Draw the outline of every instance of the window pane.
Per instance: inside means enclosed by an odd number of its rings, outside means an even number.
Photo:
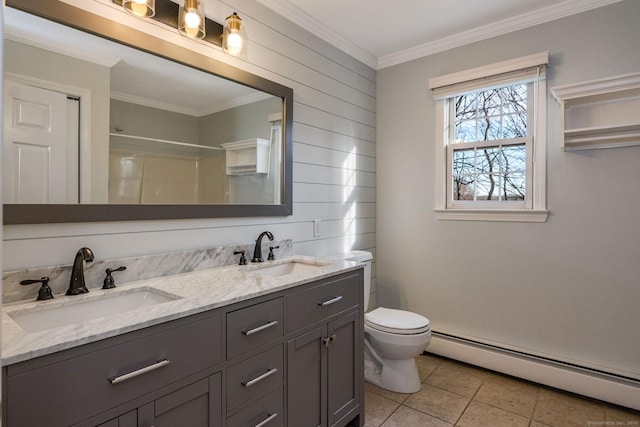
[[[503,100],[503,114],[521,113],[527,111],[527,84],[523,83],[507,87],[501,89]]]
[[[473,175],[453,175],[452,190],[453,192],[452,197],[453,200],[473,200],[474,192],[474,179]]]
[[[456,134],[455,136],[456,142],[473,142],[477,141],[476,134],[476,120],[475,119],[462,121],[456,123]]]
[[[485,116],[499,116],[501,113],[501,106],[500,89],[496,89],[492,90],[484,91],[478,94],[478,114],[480,117]]]
[[[501,181],[501,196],[502,200],[512,201],[515,200],[524,200],[525,196],[526,185],[526,181],[525,174],[519,173],[511,173],[509,174],[503,174]]]
[[[478,174],[476,180],[476,200],[498,200],[498,195],[497,193],[499,188],[498,183],[499,179],[498,175],[490,174]]]
[[[517,172],[522,173],[526,173],[526,147],[524,143],[519,145],[506,146],[502,148],[502,171],[508,173]]]
[[[468,149],[464,150],[455,150],[453,153],[453,175],[469,174],[473,174],[474,172],[475,156],[474,149]]]
[[[473,93],[456,97],[456,120],[460,120],[469,119],[475,118],[477,114],[476,110],[478,93]]]
[[[504,133],[503,138],[507,139],[510,138],[514,138],[523,137],[527,136],[527,116],[526,112],[516,114],[510,114],[503,117],[503,123]]]
[[[490,173],[499,172],[499,161],[500,151],[499,147],[494,147],[492,148],[485,148],[477,150],[477,154],[476,165],[477,173],[483,173],[487,174]]]
[[[477,121],[477,139],[474,141],[483,141],[487,140],[489,123],[484,119],[482,119]]]
[[[500,117],[492,117],[487,119],[487,124],[486,135],[481,140],[495,140],[502,139]]]

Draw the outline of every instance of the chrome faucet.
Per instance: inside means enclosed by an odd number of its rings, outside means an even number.
[[[256,241],[256,244],[254,250],[253,257],[251,261],[252,262],[263,262],[262,252],[261,250],[262,238],[266,235],[270,241],[273,241],[274,237],[272,233],[268,231],[265,231],[261,233]]]
[[[85,284],[84,275],[84,262],[92,262],[94,259],[94,255],[91,249],[86,247],[79,249],[75,257],[69,287],[65,295],[76,295],[89,292]]]

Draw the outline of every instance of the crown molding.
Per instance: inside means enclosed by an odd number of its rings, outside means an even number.
[[[111,91],[110,96],[112,99],[153,108],[195,117],[202,117],[219,112],[264,100],[272,97],[272,95],[261,93],[250,94],[203,108],[197,109],[164,102],[115,91]]]
[[[295,23],[321,39],[346,53],[370,67],[375,69],[377,64],[377,58],[373,55],[358,46],[357,46],[327,27],[326,25],[312,17],[286,0],[256,0],[260,3],[287,19]]]
[[[406,62],[458,47],[566,17],[622,1],[623,0],[567,0],[561,3],[523,14],[426,43],[377,58],[363,49],[355,45],[335,32],[319,21],[313,18],[286,0],[256,0],[280,15],[304,28],[311,33],[367,65],[377,70]]]
[[[460,33],[384,56],[378,58],[376,69],[381,69],[465,45],[541,24],[615,3],[623,0],[568,0],[558,4],[540,9]]]

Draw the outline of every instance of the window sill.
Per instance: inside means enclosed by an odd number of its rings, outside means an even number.
[[[518,222],[546,222],[549,212],[545,210],[517,209],[488,210],[484,209],[436,209],[434,211],[438,220],[478,221]]]

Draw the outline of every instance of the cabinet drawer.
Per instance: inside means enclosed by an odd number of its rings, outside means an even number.
[[[358,305],[363,286],[361,276],[358,272],[339,277],[315,287],[286,296],[285,304],[287,317],[287,333],[291,332]]]
[[[248,407],[227,419],[227,427],[245,427],[249,426],[272,427],[284,426],[283,395],[283,388],[279,387],[270,393],[254,402]]]
[[[7,375],[7,420],[9,425],[69,425],[172,383],[222,361],[224,357],[222,338],[222,318],[218,316],[182,324],[176,327],[162,326],[149,330],[148,334],[129,341],[121,340],[116,344],[105,348],[104,344],[89,344],[86,351],[61,361],[60,355],[51,355],[53,363],[47,364],[42,359],[38,361],[39,367],[32,369],[16,369],[16,375]],[[35,401],[39,410],[33,410]],[[91,346],[98,348],[91,352]]]
[[[283,335],[283,298],[273,300],[258,304],[232,312],[227,314],[227,351],[228,359],[231,359],[264,344],[275,341]]]
[[[227,406],[228,410],[232,410],[243,403],[258,396],[283,382],[283,349],[281,344],[273,348],[237,364],[231,367],[227,371],[227,380],[226,384],[227,396]]]

